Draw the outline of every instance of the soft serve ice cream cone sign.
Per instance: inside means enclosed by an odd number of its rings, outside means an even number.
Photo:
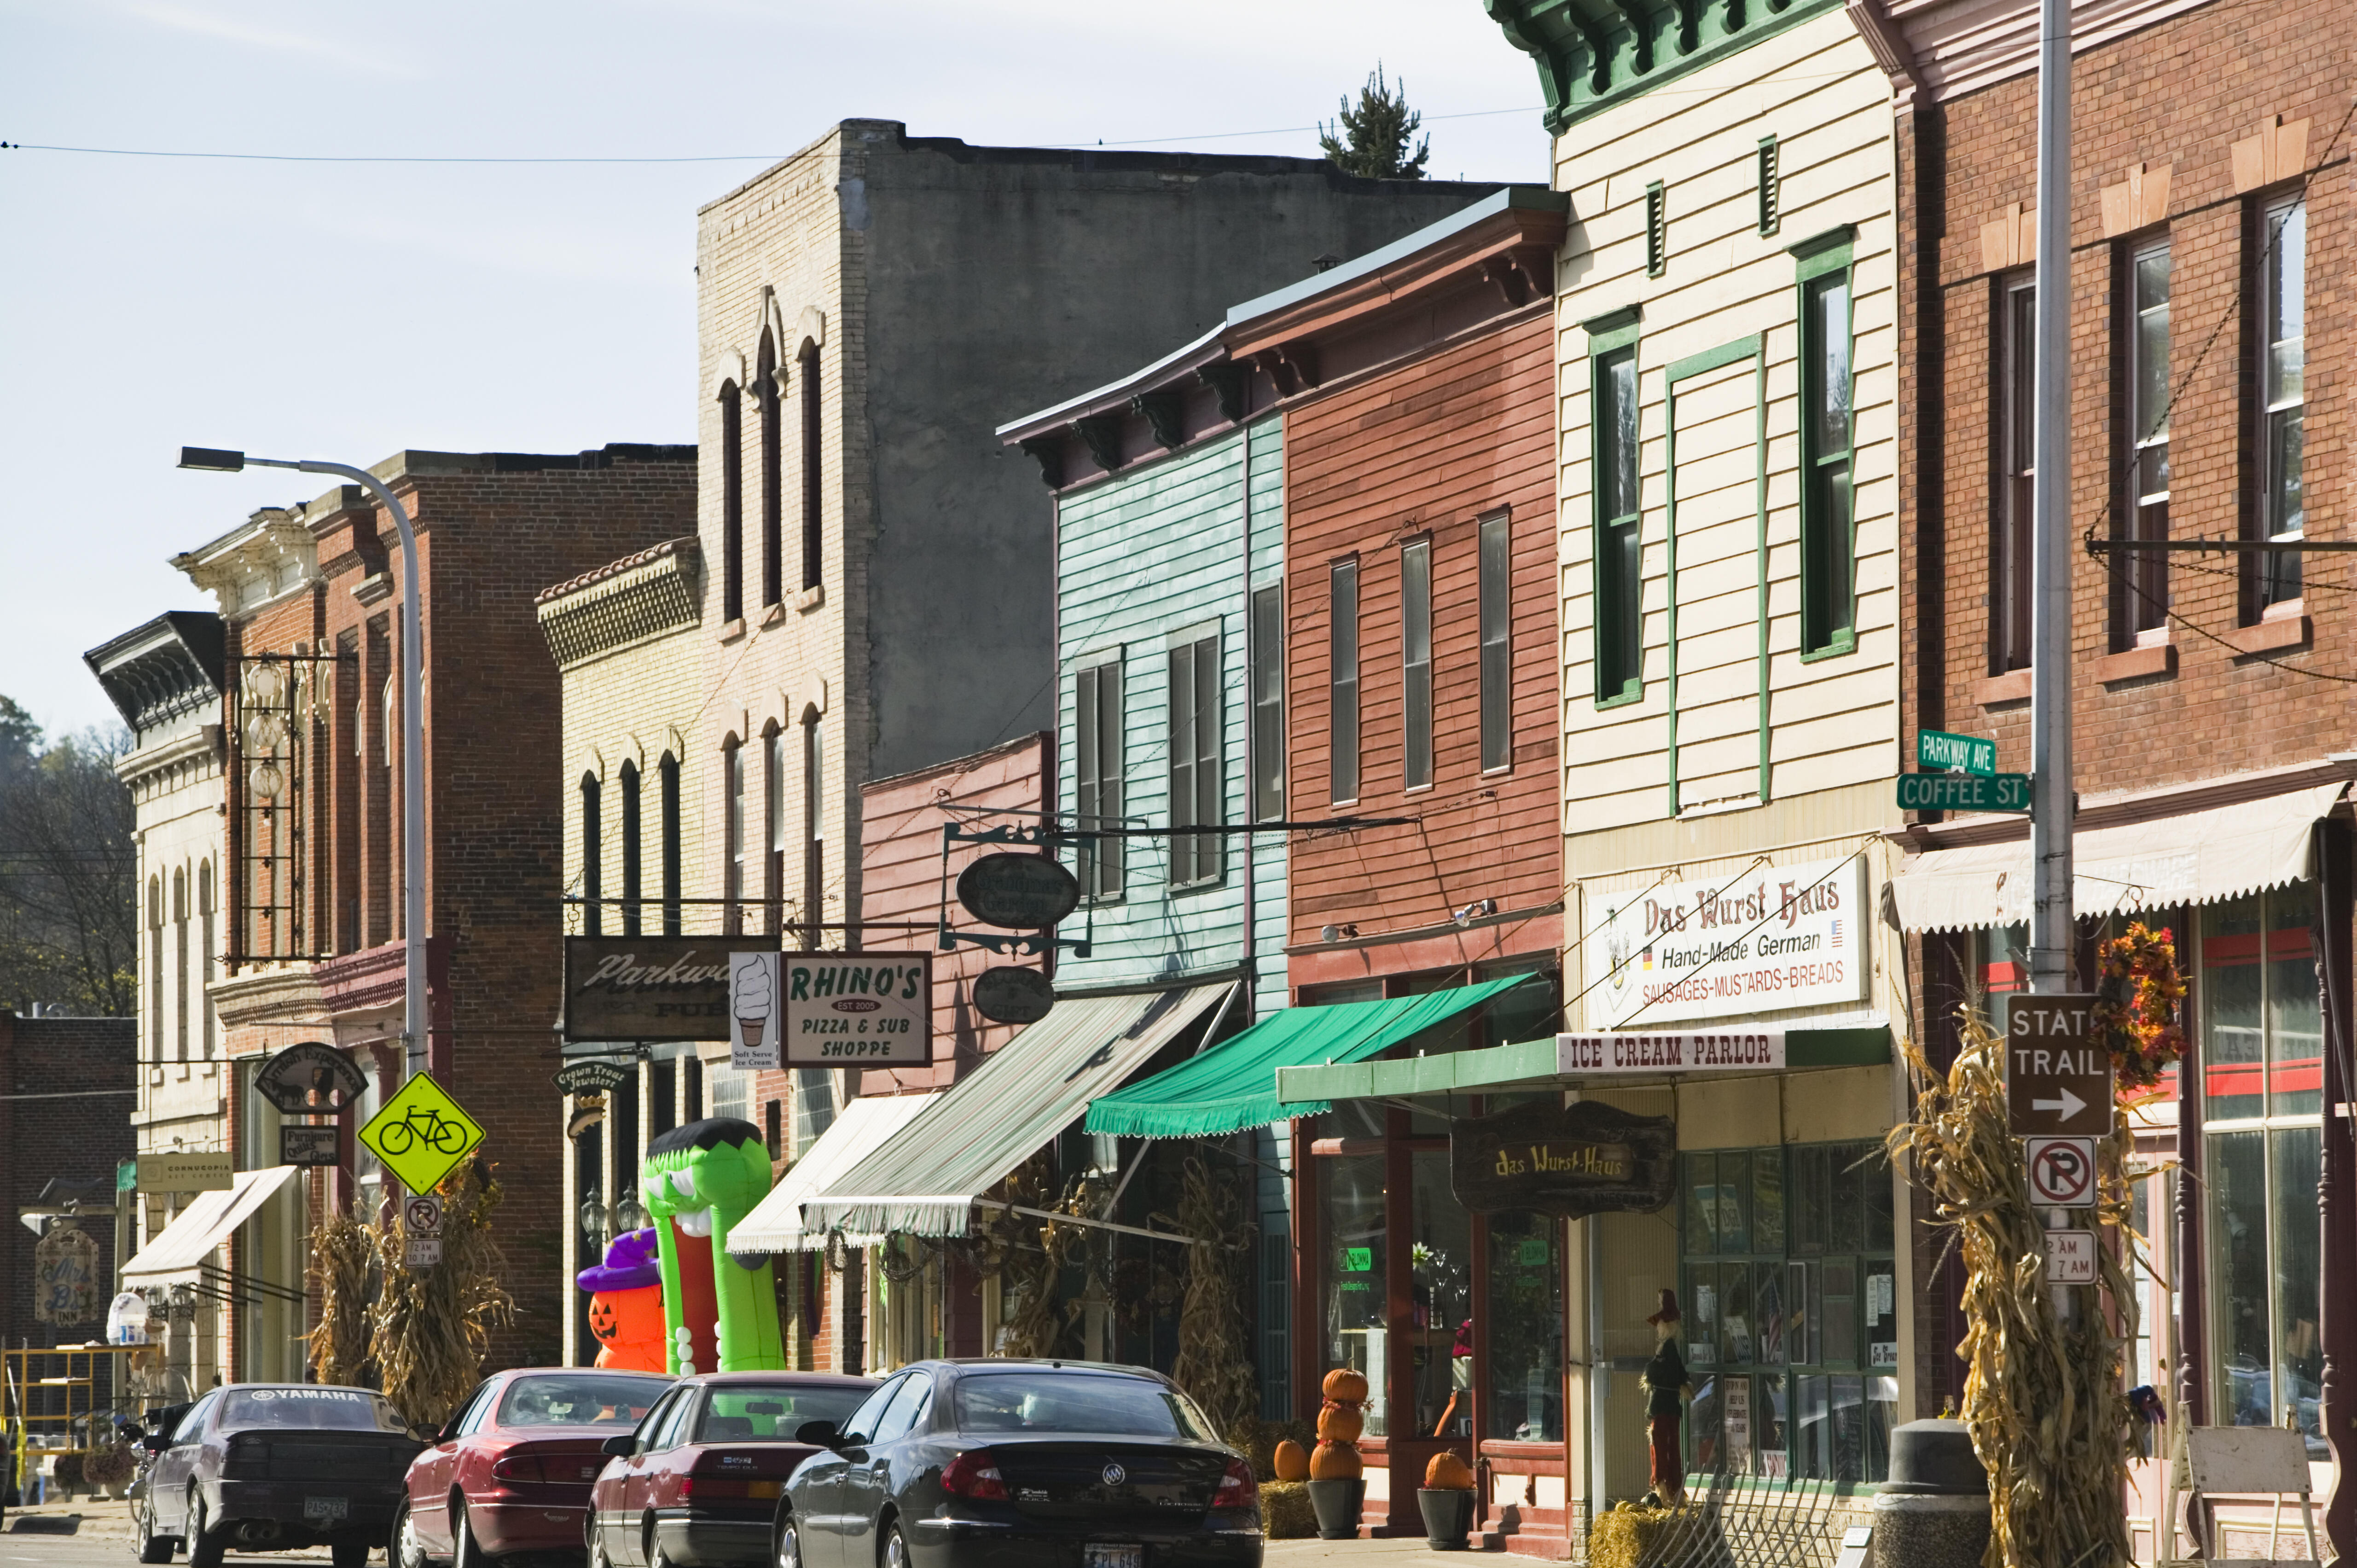
[[[731,1066],[739,1069],[775,1069],[781,1065],[780,1032],[780,952],[740,951],[730,954]]]

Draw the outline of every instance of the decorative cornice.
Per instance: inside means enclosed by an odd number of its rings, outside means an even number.
[[[1633,97],[1811,16],[1841,7],[1845,0],[1483,0],[1486,10],[1512,45],[1533,57],[1537,65],[1545,102],[1544,123],[1550,133],[1559,134],[1570,124],[1611,104]]]
[[[84,660],[136,736],[201,709],[219,699],[222,687],[224,638],[221,617],[208,612],[168,612],[83,654]]]
[[[170,562],[198,587],[214,593],[222,618],[240,618],[303,590],[321,579],[316,538],[305,521],[305,510],[297,508],[263,508],[252,513],[246,524],[196,550],[173,556]]]
[[[590,659],[698,624],[701,616],[695,573],[700,558],[698,542],[693,535],[669,540],[543,591],[536,598],[539,623],[560,668],[569,668]]]
[[[327,1022],[328,1013],[314,964],[294,960],[285,965],[253,969],[242,974],[214,982],[206,988],[223,1028],[234,1029],[253,1025],[314,1025]]]

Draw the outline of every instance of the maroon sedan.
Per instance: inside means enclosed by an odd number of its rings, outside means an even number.
[[[636,1432],[608,1442],[608,1459],[592,1492],[587,1539],[591,1568],[719,1568],[767,1562],[773,1519],[784,1483],[801,1463],[821,1448],[797,1436],[812,1422],[838,1426],[877,1387],[876,1380],[819,1373],[746,1372],[710,1374],[683,1379]]]
[[[673,1380],[655,1374],[615,1370],[526,1369],[499,1373],[482,1383],[408,1469],[405,1494],[393,1528],[389,1553],[393,1568],[424,1568],[439,1560],[456,1568],[478,1568],[512,1552],[579,1552],[591,1486],[601,1466],[606,1439],[633,1430],[671,1388]]]

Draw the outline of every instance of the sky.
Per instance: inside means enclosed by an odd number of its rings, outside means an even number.
[[[1381,62],[1427,117],[1436,177],[1546,181],[1536,72],[1471,0],[1199,0],[1188,6],[1073,7],[1064,0],[576,0],[567,4],[220,0],[0,0],[0,688],[55,735],[116,719],[80,654],[168,608],[214,608],[168,558],[231,529],[257,506],[307,500],[325,483],[267,469],[230,476],[176,470],[182,444],[371,465],[403,448],[572,452],[612,442],[694,439],[694,209],[847,117],[877,117],[980,145],[1143,145],[1159,149],[1317,156],[1316,125]],[[572,165],[298,161],[100,156],[42,146],[288,155],[311,158],[699,158],[751,154],[742,161]]]

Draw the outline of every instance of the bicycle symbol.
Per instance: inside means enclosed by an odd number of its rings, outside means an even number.
[[[457,1155],[466,1147],[468,1140],[463,1124],[443,1117],[430,1105],[413,1106],[401,1120],[384,1128],[377,1136],[382,1155],[391,1158],[399,1158],[419,1145],[440,1154]]]

